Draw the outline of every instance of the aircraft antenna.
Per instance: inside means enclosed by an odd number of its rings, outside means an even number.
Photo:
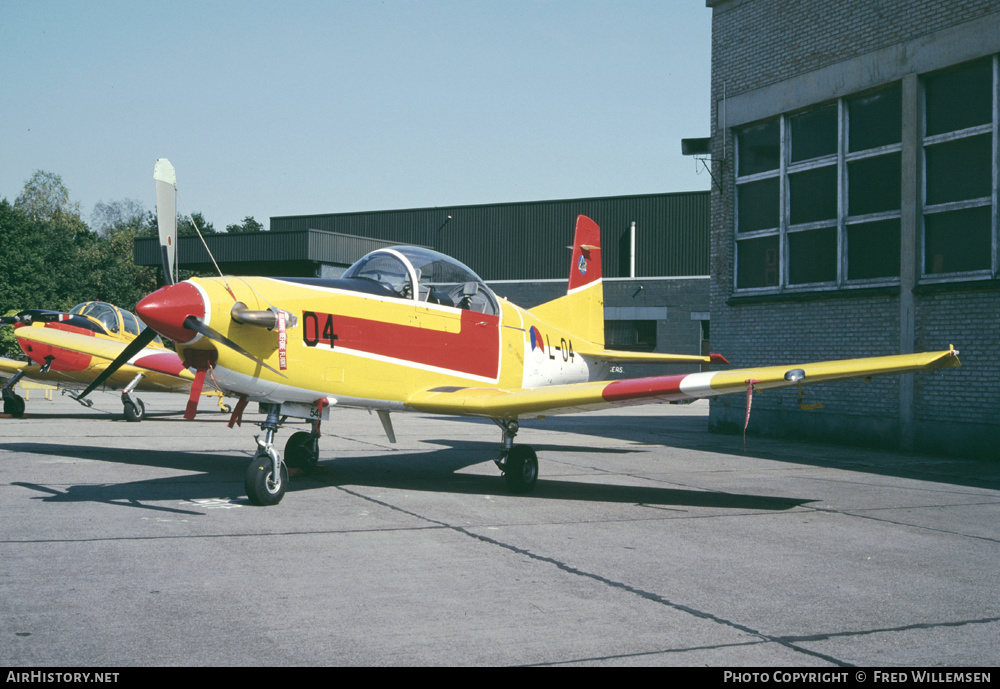
[[[177,190],[177,195],[181,202],[205,249],[216,270],[224,282],[226,289],[236,302],[236,298],[221,270],[217,264],[205,240],[192,215],[182,197],[179,190]]]

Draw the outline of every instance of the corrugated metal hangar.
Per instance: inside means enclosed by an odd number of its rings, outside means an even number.
[[[205,239],[224,274],[335,277],[360,257],[374,249],[395,244],[423,245],[457,258],[478,273],[498,295],[528,308],[565,294],[576,215],[592,217],[601,227],[608,344],[620,348],[695,354],[708,350],[709,324],[709,191],[530,202],[282,217],[270,218],[270,232],[206,235]],[[214,270],[198,237],[180,237],[177,256],[182,270],[210,271]],[[159,267],[159,251],[156,239],[138,239],[134,248],[137,264]],[[620,375],[644,375],[649,369],[634,365]]]

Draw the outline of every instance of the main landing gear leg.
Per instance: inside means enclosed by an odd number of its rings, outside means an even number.
[[[286,492],[288,481],[288,470],[280,455],[273,446],[274,438],[280,424],[281,404],[261,405],[266,409],[267,417],[260,426],[263,433],[263,441],[260,436],[255,436],[258,448],[252,462],[248,465],[245,475],[245,486],[250,504],[265,506],[278,504]]]
[[[25,405],[24,400],[14,392],[14,388],[18,382],[25,374],[23,370],[18,370],[0,389],[2,393],[3,407],[3,412],[10,415],[15,418],[20,418],[24,415]]]
[[[493,418],[494,423],[500,427],[503,433],[503,439],[498,458],[494,461],[503,474],[508,490],[513,493],[521,494],[530,492],[534,489],[538,474],[537,454],[530,446],[523,445],[513,446],[513,440],[519,429],[519,423],[515,420],[506,420]]]
[[[137,422],[142,420],[145,416],[145,411],[143,402],[132,393],[137,386],[144,377],[144,373],[139,373],[122,391],[121,399],[123,404],[125,418],[131,422]]]

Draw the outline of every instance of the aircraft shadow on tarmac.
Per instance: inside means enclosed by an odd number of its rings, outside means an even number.
[[[326,459],[321,456],[318,471],[295,476],[289,487],[289,493],[337,487],[371,487],[456,494],[505,496],[520,500],[546,499],[677,507],[700,507],[747,510],[788,510],[812,501],[808,499],[763,496],[651,486],[630,486],[540,477],[532,494],[511,497],[500,475],[459,473],[462,469],[481,463],[491,463],[497,443],[434,441],[446,448],[425,452],[389,452],[372,456],[354,456]],[[228,497],[243,501],[243,475],[249,456],[149,449],[76,447],[56,444],[22,443],[0,444],[0,450],[199,472],[192,475],[150,479],[118,484],[98,483],[55,488],[26,481],[11,482],[34,492],[34,498],[47,502],[94,502],[187,514],[202,514],[198,511],[146,504],[153,501],[180,501]],[[543,452],[593,452],[593,448],[569,446],[538,446]]]
[[[65,421],[78,420],[98,422],[103,421],[111,421],[127,423],[120,409],[82,408],[78,411],[70,412],[47,413],[34,411],[30,409],[23,414],[21,420],[54,420]],[[151,411],[147,409],[145,414],[144,421],[155,419],[162,420],[171,420],[189,422],[184,417],[184,410],[170,411]],[[216,414],[217,418],[223,421],[228,420],[228,415]],[[205,412],[201,421],[211,419],[210,412]],[[7,414],[0,414],[0,419],[14,418]]]
[[[709,432],[707,416],[605,416],[595,413],[582,415],[552,417],[539,423],[538,427],[546,430],[632,441],[639,445],[664,446],[755,458],[808,466],[821,466],[865,473],[994,490],[1000,489],[1000,463],[986,459],[968,458],[903,452],[845,444],[830,444],[798,437],[780,438],[759,436],[751,431],[744,439],[738,434]],[[521,429],[535,427],[526,422]]]

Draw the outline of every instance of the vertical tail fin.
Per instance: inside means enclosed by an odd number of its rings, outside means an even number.
[[[566,295],[532,309],[534,315],[556,327],[578,336],[593,344],[604,347],[604,309],[601,252],[600,227],[591,219],[580,214],[577,220],[567,293]]]
[[[577,220],[568,286],[568,294],[602,280],[601,245],[600,229],[594,221],[586,216],[580,215]]]

